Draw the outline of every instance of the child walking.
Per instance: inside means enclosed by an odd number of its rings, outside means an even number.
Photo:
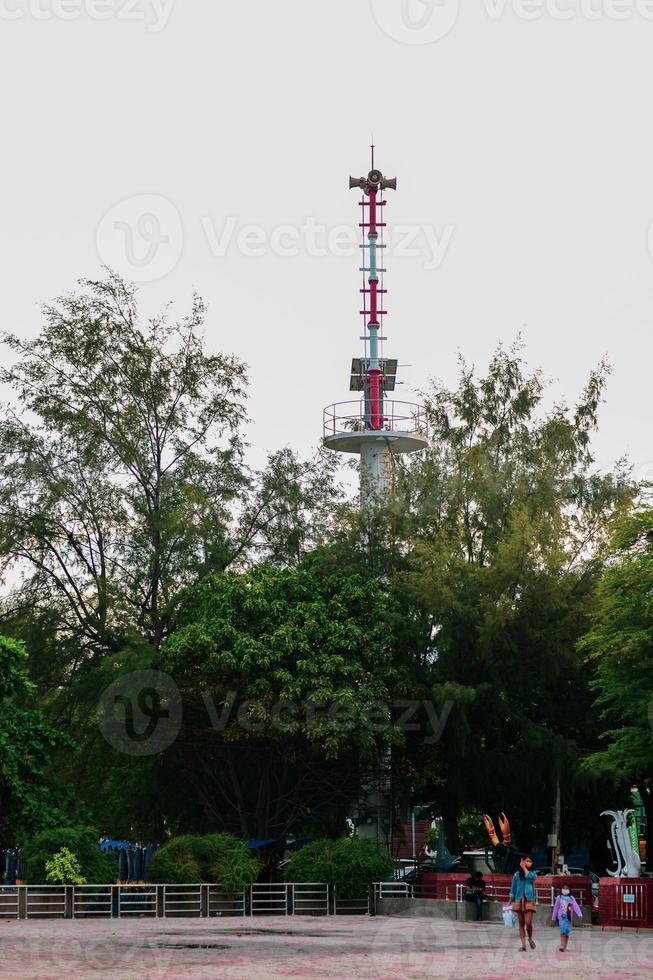
[[[582,919],[582,912],[576,900],[570,893],[569,887],[564,885],[556,899],[552,915],[552,925],[557,921],[559,926],[560,934],[560,952],[566,951],[572,926],[572,918],[574,914]]]

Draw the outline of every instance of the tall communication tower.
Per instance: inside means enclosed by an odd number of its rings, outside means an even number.
[[[359,454],[361,497],[362,504],[382,504],[393,489],[393,456],[422,450],[427,444],[426,423],[422,407],[416,404],[387,398],[387,393],[394,393],[397,376],[397,360],[386,358],[383,352],[383,319],[387,312],[382,298],[386,293],[383,277],[386,270],[378,257],[384,251],[383,233],[386,223],[379,218],[387,202],[381,197],[386,189],[396,190],[397,180],[386,178],[374,164],[374,147],[372,147],[372,168],[366,177],[349,178],[349,189],[361,189],[362,231],[363,285],[360,291],[363,298],[361,314],[363,318],[363,355],[352,360],[349,390],[362,393],[358,400],[337,403],[325,409],[323,415],[323,441],[325,446],[339,452]]]

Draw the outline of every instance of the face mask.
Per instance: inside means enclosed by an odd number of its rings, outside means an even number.
[[[562,890],[562,894],[566,896],[567,895],[570,893],[568,888],[563,888]]]

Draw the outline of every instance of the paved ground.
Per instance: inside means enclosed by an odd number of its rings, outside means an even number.
[[[0,921],[0,976],[16,978],[105,978],[170,980],[217,977],[236,980],[276,978],[350,978],[360,980],[419,980],[423,978],[456,978],[462,980],[513,980],[517,977],[552,978],[564,975],[575,980],[621,980],[653,976],[653,933],[577,928],[572,936],[568,953],[558,953],[557,929],[536,928],[537,950],[519,954],[516,933],[498,924],[457,923],[442,919],[342,917],[325,919],[301,917],[257,917],[253,919],[178,919],[102,921]]]

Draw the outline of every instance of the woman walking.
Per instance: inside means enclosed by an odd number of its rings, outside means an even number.
[[[535,884],[536,872],[532,870],[533,862],[531,855],[526,855],[521,860],[519,870],[514,874],[511,885],[510,896],[512,907],[518,918],[520,940],[521,944],[520,951],[526,951],[526,935],[531,949],[534,949],[536,945],[532,937],[533,929],[532,921],[536,906],[536,895]]]

